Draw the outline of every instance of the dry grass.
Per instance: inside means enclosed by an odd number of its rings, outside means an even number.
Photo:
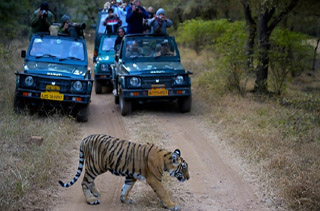
[[[182,54],[184,64],[194,72],[193,79],[193,89],[194,102],[202,102],[206,100],[201,106],[207,109],[201,109],[215,126],[220,128],[223,133],[230,137],[227,141],[255,170],[256,175],[260,178],[262,183],[267,184],[271,189],[265,192],[274,192],[281,200],[277,202],[277,206],[286,207],[293,210],[320,210],[320,103],[320,91],[319,70],[310,76],[305,74],[294,80],[294,86],[289,86],[286,95],[274,97],[259,97],[248,94],[244,97],[228,93],[223,87],[215,87],[220,84],[211,81],[218,81],[219,75],[213,66],[213,60],[208,58],[208,53],[204,53],[198,57],[191,51],[185,49]]]
[[[26,47],[18,43],[13,43],[6,49],[0,46],[0,63],[2,68],[0,72],[0,158],[0,210],[29,210],[42,209],[47,206],[54,197],[56,189],[56,179],[60,173],[62,168],[61,161],[67,159],[67,152],[63,149],[74,137],[77,132],[75,122],[67,117],[62,117],[57,115],[46,117],[40,117],[36,115],[31,116],[27,114],[22,114],[18,115],[13,112],[13,99],[15,87],[15,79],[14,70],[21,70],[22,60],[19,56],[21,47]],[[32,135],[41,136],[44,138],[42,145],[38,146],[27,141]]]

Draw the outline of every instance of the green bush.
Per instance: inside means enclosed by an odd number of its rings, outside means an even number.
[[[275,92],[279,94],[285,90],[286,86],[285,82],[291,77],[288,76],[296,76],[300,74],[311,64],[312,52],[313,50],[310,44],[307,42],[310,37],[306,35],[281,28],[276,28],[272,34],[271,39],[271,48],[269,52],[270,62],[270,71],[269,84],[271,89]]]
[[[198,55],[201,50],[205,49],[212,48],[217,39],[221,34],[225,32],[226,28],[225,28],[229,21],[225,19],[205,21],[201,19],[193,19],[185,22],[180,25],[177,30],[178,31],[177,36],[177,42],[191,48],[195,50]]]
[[[216,49],[219,54],[217,61],[220,69],[224,71],[226,76],[226,83],[229,90],[231,91],[235,89],[240,93],[244,93],[246,85],[246,57],[245,50],[246,38],[245,23],[242,21],[238,21],[225,25],[226,29],[224,33],[219,37],[217,38]]]
[[[208,49],[214,52],[217,56],[215,63],[215,70],[205,72],[199,80],[199,84],[204,83],[206,87],[218,94],[223,94],[227,90],[236,90],[243,94],[246,82],[245,77],[246,62],[245,51],[245,44],[246,38],[245,23],[241,21],[231,22],[225,19],[218,20],[204,21],[200,19],[188,21],[181,25],[178,31],[177,41],[193,49],[197,52],[203,49]]]

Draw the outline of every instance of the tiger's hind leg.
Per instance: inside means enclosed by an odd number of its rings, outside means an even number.
[[[98,200],[99,193],[95,187],[94,180],[97,177],[88,173],[86,169],[85,174],[82,182],[82,186],[83,192],[85,196],[87,203],[91,205],[95,205],[100,204],[100,200]]]
[[[135,178],[127,176],[125,180],[125,184],[124,182],[121,192],[121,194],[120,198],[121,202],[126,203],[133,204],[134,202],[133,200],[128,198],[129,193],[137,180]]]

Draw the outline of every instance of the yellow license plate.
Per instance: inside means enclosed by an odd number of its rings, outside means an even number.
[[[48,92],[42,92],[40,98],[43,99],[48,100],[63,101],[64,97],[64,95],[59,93],[60,92],[50,92],[46,91]]]
[[[153,88],[150,90],[148,90],[148,96],[168,96],[168,90],[167,90],[164,88]]]

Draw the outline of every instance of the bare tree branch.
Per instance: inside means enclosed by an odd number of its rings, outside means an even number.
[[[282,18],[288,14],[289,12],[293,10],[299,1],[300,0],[291,0],[291,1],[287,7],[276,17],[275,17],[273,21],[269,26],[269,30],[271,31],[281,22]]]

